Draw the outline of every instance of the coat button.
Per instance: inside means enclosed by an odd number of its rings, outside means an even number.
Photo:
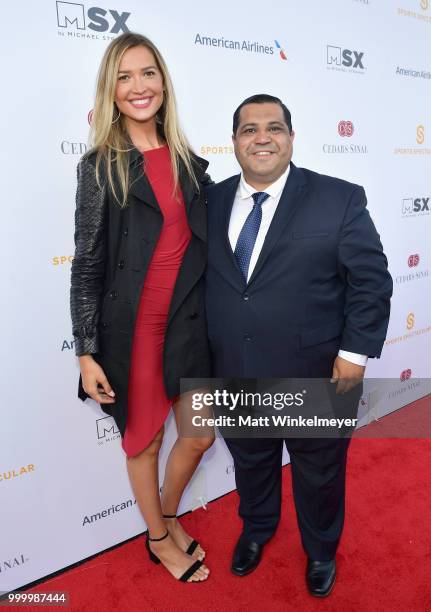
[[[127,236],[128,234],[128,228],[126,227],[123,232],[124,236]]]
[[[199,314],[195,312],[196,313],[192,313],[190,316],[190,319],[194,319],[198,318]]]
[[[247,342],[251,342],[253,340],[252,336],[248,335],[244,335],[244,340]]]
[[[112,299],[116,299],[118,297],[118,293],[117,291],[113,291],[111,292],[109,297]]]
[[[243,300],[246,301],[247,301],[251,298],[250,297],[248,294],[244,294],[243,296]]]
[[[123,269],[125,264],[125,261],[124,260],[120,260],[118,264],[118,268],[121,269]]]
[[[102,328],[105,329],[108,327],[108,323],[107,322],[103,322],[102,324]]]

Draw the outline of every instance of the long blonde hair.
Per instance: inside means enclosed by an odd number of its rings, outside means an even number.
[[[158,112],[158,130],[170,149],[175,190],[178,186],[180,161],[182,161],[193,183],[198,186],[192,166],[191,148],[179,125],[173,86],[165,61],[156,46],[146,37],[136,33],[128,32],[119,36],[109,44],[102,59],[98,74],[95,101],[91,123],[90,140],[91,152],[96,151],[96,177],[100,185],[100,168],[102,161],[106,171],[106,177],[114,197],[123,208],[126,204],[129,186],[129,167],[128,152],[133,148],[122,117],[116,120],[119,114],[115,101],[115,92],[119,66],[124,53],[129,49],[136,46],[144,46],[153,54],[158,68],[161,72],[165,91],[162,105]],[[120,194],[113,178],[112,166],[114,163],[120,188]]]

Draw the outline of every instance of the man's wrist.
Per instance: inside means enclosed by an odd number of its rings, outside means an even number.
[[[364,355],[347,351],[340,349],[338,353],[338,356],[345,360],[355,364],[361,366],[365,367],[367,365],[368,357],[367,355]]]

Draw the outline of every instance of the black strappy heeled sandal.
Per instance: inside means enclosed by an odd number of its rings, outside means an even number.
[[[167,530],[165,535],[160,538],[150,538],[148,529],[146,533],[147,538],[145,544],[147,550],[151,561],[156,564],[160,564],[161,560],[153,553],[150,547],[149,542],[153,541],[157,542],[161,541],[165,539],[169,536],[169,531]],[[178,581],[187,582],[190,577],[203,565],[203,561],[197,560],[181,575]],[[195,582],[201,582],[200,580],[198,581],[192,581]]]
[[[186,554],[192,555],[193,553],[199,545],[199,543],[197,540],[193,539],[192,541],[185,552],[186,552]],[[177,516],[175,515],[168,515],[162,514],[163,518],[177,518]]]

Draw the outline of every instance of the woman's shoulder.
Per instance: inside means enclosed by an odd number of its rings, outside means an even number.
[[[98,154],[98,150],[94,148],[90,148],[87,152],[83,154],[79,161],[79,164],[89,164],[95,167],[96,165],[97,158]]]
[[[209,162],[192,151],[190,151],[190,156],[193,164],[200,172],[204,173],[209,165]]]
[[[80,159],[77,166],[78,172],[84,170],[100,178],[105,179],[107,174],[105,170],[106,167],[105,156],[100,154],[98,150],[94,148],[92,148],[85,153]]]

